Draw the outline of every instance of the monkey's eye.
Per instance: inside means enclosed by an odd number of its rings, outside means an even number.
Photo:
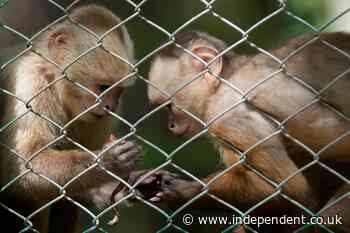
[[[105,91],[109,88],[111,87],[108,85],[99,85],[98,88],[101,93]]]
[[[172,110],[172,104],[170,102],[167,106],[166,104],[166,107],[168,110]]]

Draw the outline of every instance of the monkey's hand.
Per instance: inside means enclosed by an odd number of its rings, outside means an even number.
[[[102,156],[102,163],[103,167],[121,177],[125,178],[129,176],[130,172],[134,171],[136,167],[136,163],[140,158],[141,152],[141,148],[135,143],[131,141],[127,141],[123,140],[115,145],[114,144],[117,139],[114,135],[111,135],[109,140],[103,147],[106,151]]]
[[[172,202],[185,201],[191,198],[197,194],[202,190],[202,185],[199,183],[194,181],[190,181],[180,178],[179,175],[164,170],[160,170],[153,173],[147,174],[150,171],[139,171],[131,173],[129,183],[133,184],[138,183],[136,186],[136,195],[142,198],[155,203],[164,201],[167,202]]]
[[[120,184],[120,182],[116,181],[112,181],[110,182],[101,184],[95,187],[90,189],[86,192],[84,194],[86,198],[87,199],[94,204],[94,206],[98,208],[96,209],[102,210],[108,207],[112,204],[111,201],[111,196],[113,192]],[[116,200],[119,199],[118,200],[122,198],[122,196],[118,196],[118,198],[115,198]]]

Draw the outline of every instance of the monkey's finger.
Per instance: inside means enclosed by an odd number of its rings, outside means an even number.
[[[164,200],[167,201],[175,199],[177,195],[176,191],[172,189],[167,188],[163,188],[161,192],[160,191],[157,197],[164,201]]]
[[[150,198],[149,201],[156,203],[163,201],[165,196],[164,192],[159,192],[155,194],[155,196]]]
[[[137,145],[135,143],[128,141],[123,144],[118,144],[114,147],[109,150],[109,154],[110,153],[114,155],[118,155],[116,156],[123,154],[125,152],[134,148],[137,148]]]
[[[150,196],[148,195],[143,194],[142,192],[136,189],[135,191],[135,195],[131,198],[131,201],[135,201],[137,200],[136,196],[148,201],[155,203],[157,203],[163,201],[165,196],[163,192],[161,191],[156,192],[155,194]]]
[[[139,179],[141,179],[141,177],[145,175],[148,171],[149,170],[141,170],[139,171],[133,171],[130,173],[128,183],[133,184]]]
[[[129,198],[128,201],[135,202],[136,202],[140,199],[136,198],[138,197],[142,199],[145,199],[146,198],[144,194],[136,188],[134,191],[134,195]]]
[[[161,198],[164,197],[164,193],[162,192],[158,192],[156,195],[156,196]]]
[[[119,156],[118,155],[118,160],[122,162],[129,162],[135,160],[137,160],[139,153],[140,152],[138,148],[133,148],[123,153]]]
[[[115,145],[112,145],[116,142],[114,141],[109,142],[109,141],[103,145],[103,149],[105,149],[109,147],[112,147],[113,149],[113,147],[121,145],[126,143],[128,141],[123,140],[119,142]]]
[[[115,135],[116,134],[111,133],[113,134],[110,134],[108,141],[108,142],[112,142],[118,139],[117,138]]]
[[[176,174],[177,173],[172,173],[168,171],[164,170],[159,170],[154,173],[154,174],[161,177],[163,179],[175,179],[180,178],[180,175]]]
[[[158,197],[153,197],[148,200],[150,201],[156,203],[161,201],[162,199]]]
[[[146,178],[142,181],[141,182],[140,184],[147,184],[145,185],[150,184],[153,182],[157,179],[157,177],[150,175],[152,176],[150,176]]]
[[[161,187],[161,189],[165,187],[171,187],[175,185],[177,181],[181,180],[181,179],[177,177],[170,173],[171,174],[166,174],[162,175],[157,184],[157,185]]]

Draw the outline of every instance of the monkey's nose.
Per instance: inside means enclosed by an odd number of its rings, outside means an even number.
[[[113,107],[110,105],[106,105],[103,107],[109,111],[113,111]]]
[[[176,127],[174,123],[169,123],[169,129],[174,129]]]

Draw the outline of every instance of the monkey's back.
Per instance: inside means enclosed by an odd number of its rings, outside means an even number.
[[[325,33],[320,36],[320,39],[314,39],[310,36],[305,36],[290,40],[284,47],[273,51],[273,54],[282,59],[284,59],[289,56],[286,60],[287,73],[300,79],[320,93],[321,98],[341,112],[350,117],[350,45],[350,34],[342,32],[338,32],[334,33]]]

